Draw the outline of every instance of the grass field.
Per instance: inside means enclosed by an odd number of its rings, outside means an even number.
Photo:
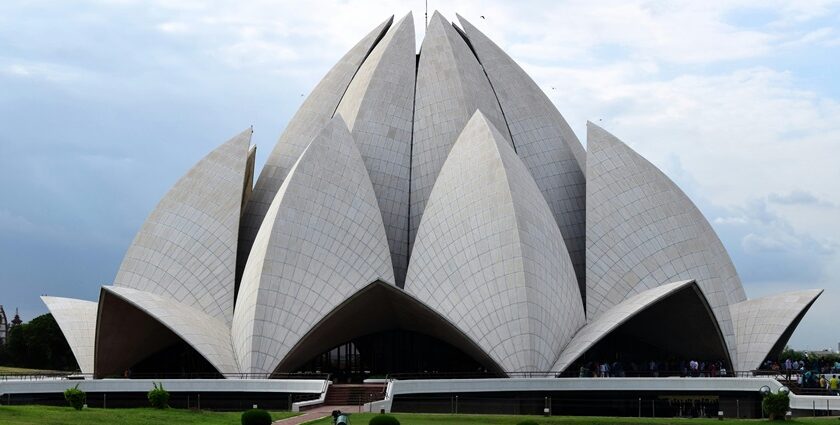
[[[69,407],[31,406],[0,406],[0,424],[8,425],[135,425],[165,424],[239,425],[241,412],[213,412],[203,411],[199,412],[179,409],[172,409],[160,410],[148,408],[124,409],[87,409],[80,411],[76,411]],[[272,416],[275,420],[297,415],[289,412],[271,412]]]
[[[624,418],[608,417],[556,417],[485,415],[454,415],[432,414],[394,414],[399,420],[401,425],[515,425],[523,421],[530,419],[541,425],[589,425],[593,424],[616,425],[754,425],[779,423],[789,425],[839,425],[840,421],[837,417],[815,419],[807,418],[784,422],[772,422],[765,420],[730,419],[722,421],[715,419]],[[350,421],[352,425],[367,425],[370,418],[377,414],[361,413],[350,413]],[[331,418],[326,418],[310,422],[306,424],[328,425],[332,423]]]
[[[0,406],[0,425],[132,425],[165,424],[239,425],[241,412],[225,412],[193,411],[177,409],[158,410],[148,408],[126,409],[86,409],[82,411],[75,411],[68,407],[31,406]],[[558,417],[483,415],[405,414],[394,414],[403,425],[515,425],[524,420],[530,419],[541,425],[722,425],[750,425],[773,424],[769,421],[759,420],[669,419],[594,417]],[[836,418],[805,418],[783,423],[787,425],[839,425],[840,421]],[[374,414],[362,413],[350,414],[351,425],[366,425]],[[272,417],[276,420],[294,416],[289,412],[272,412]],[[308,424],[326,425],[332,423],[329,417]]]

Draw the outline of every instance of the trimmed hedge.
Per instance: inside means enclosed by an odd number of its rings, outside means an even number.
[[[67,402],[76,410],[81,410],[86,402],[86,393],[78,388],[80,384],[76,384],[75,387],[66,389],[64,392],[64,397]]]
[[[778,392],[776,393],[772,393],[765,395],[762,401],[762,408],[764,412],[769,418],[771,420],[784,420],[786,414],[789,409],[789,394]]]
[[[383,414],[375,416],[369,421],[369,425],[400,425],[400,423],[396,417]]]
[[[164,389],[162,383],[158,384],[153,384],[153,389],[148,392],[147,397],[149,401],[151,406],[158,409],[164,409],[169,407],[168,403],[170,398],[170,393]]]
[[[265,410],[259,409],[252,409],[243,412],[241,418],[241,425],[271,425],[273,421],[270,413]]]

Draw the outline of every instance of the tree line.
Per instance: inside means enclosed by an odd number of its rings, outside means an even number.
[[[7,336],[7,341],[5,345],[0,345],[0,365],[15,367],[48,370],[75,371],[79,369],[76,361],[64,336],[52,315],[48,313],[34,318],[30,321],[11,328]]]

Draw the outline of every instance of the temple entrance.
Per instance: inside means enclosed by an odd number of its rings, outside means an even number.
[[[420,333],[403,330],[389,330],[359,337],[351,341],[335,347],[315,357],[299,369],[300,372],[330,373],[337,382],[360,382],[368,378],[383,378],[392,373],[441,374],[459,374],[479,372],[486,372],[482,365],[458,349],[438,339]]]
[[[444,374],[460,373],[459,377],[475,376],[477,372],[488,372],[496,376],[506,376],[501,368],[479,347],[453,324],[394,285],[376,281],[364,288],[337,307],[303,337],[273,371],[279,373],[289,373],[301,371],[328,372],[343,378],[340,382],[357,381],[370,377],[384,377],[388,374],[399,373],[427,374],[433,372]]]

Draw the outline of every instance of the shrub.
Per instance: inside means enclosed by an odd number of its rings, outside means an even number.
[[[526,420],[518,423],[517,425],[539,425],[536,421],[530,420]]]
[[[770,420],[784,420],[786,413],[789,408],[789,394],[778,392],[780,393],[772,393],[765,395],[762,401],[762,408],[765,414],[768,416]]]
[[[64,391],[64,397],[67,401],[73,408],[77,410],[81,410],[86,402],[86,393],[78,388],[80,384],[76,384],[76,386],[72,388],[69,388]]]
[[[270,413],[265,410],[259,409],[252,409],[246,411],[242,413],[241,418],[241,425],[271,425],[272,419]]]
[[[400,423],[396,417],[388,415],[381,414],[373,417],[369,422],[369,425],[399,425]]]
[[[149,391],[147,396],[150,403],[152,407],[160,409],[164,409],[168,407],[168,403],[170,398],[170,393],[163,388],[162,383],[158,384],[153,383],[154,387],[153,389]]]

